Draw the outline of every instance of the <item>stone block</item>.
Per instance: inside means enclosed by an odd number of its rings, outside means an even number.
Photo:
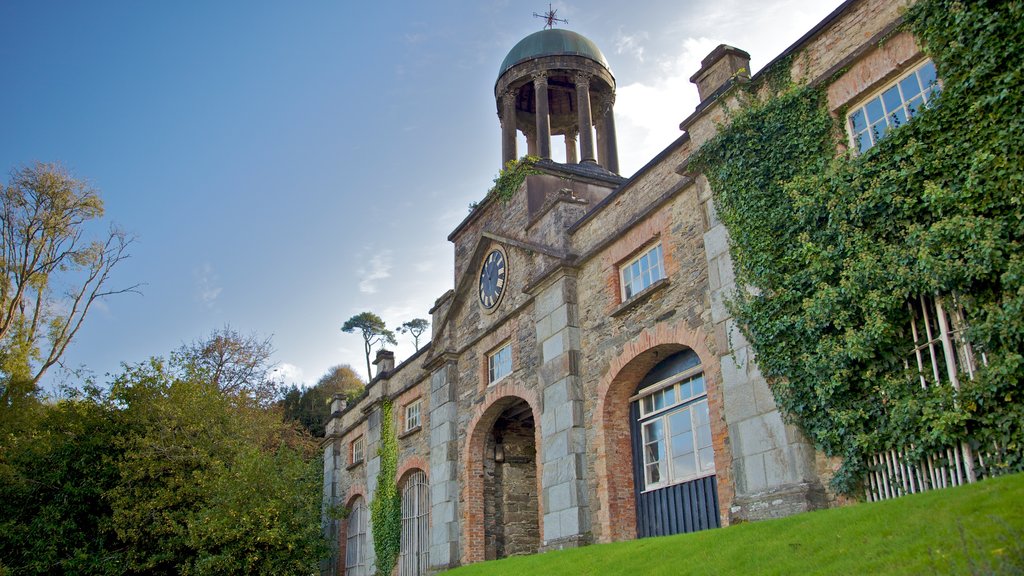
[[[724,225],[717,225],[703,234],[706,254],[709,260],[720,255],[728,253],[728,236],[727,231]]]
[[[561,330],[544,341],[542,345],[542,362],[547,362],[561,355],[565,350],[565,344],[564,340],[565,330]]]
[[[555,410],[545,409],[541,415],[541,422],[540,427],[542,435],[547,435],[557,431],[557,415]]]
[[[439,423],[430,430],[430,446],[437,446],[448,442],[454,439],[455,436],[454,431],[455,427],[454,422],[448,421],[443,423]]]
[[[712,258],[707,261],[708,265],[708,285],[710,290],[715,290],[720,289],[722,285],[717,264],[717,256],[716,258]]]
[[[732,352],[721,357],[720,362],[724,389],[727,391],[731,388],[745,385],[749,383],[747,372],[749,360],[746,347],[738,350],[733,350]]]
[[[561,533],[561,538],[578,535],[581,534],[582,523],[581,520],[581,508],[575,506],[559,512],[559,522]]]
[[[709,199],[708,201],[702,203],[702,205],[705,210],[707,225],[709,229],[721,225],[721,223],[717,213],[717,209],[714,203],[714,201]]]
[[[764,453],[763,458],[765,472],[766,484],[769,489],[789,484],[798,480],[795,475],[795,464],[792,460],[791,455],[787,449],[777,449]]]
[[[432,513],[435,522],[442,523],[451,522],[455,520],[455,503],[450,500],[439,503],[435,503],[432,507]]]
[[[744,421],[758,415],[759,414],[755,400],[753,387],[745,383],[741,383],[727,387],[724,391],[723,409],[726,422],[730,424]]]
[[[550,385],[545,388],[543,393],[544,409],[546,413],[554,410],[570,400],[570,385],[569,378],[564,378]]]
[[[578,401],[570,401],[555,407],[556,418],[555,429],[557,431],[566,430],[574,426],[582,425],[582,403]]]
[[[727,308],[725,303],[731,296],[734,290],[734,285],[726,285],[719,289],[711,291],[711,307],[712,321],[716,323],[724,321],[731,316]]]
[[[787,443],[784,427],[780,415],[773,411],[749,419],[730,426],[736,432],[733,436],[738,446],[740,455],[745,456],[763,453],[783,446]]]
[[[565,509],[574,504],[571,497],[570,491],[572,486],[571,483],[563,483],[552,486],[546,486],[543,490],[543,502],[545,513],[554,513]]]
[[[569,431],[563,431],[550,434],[545,434],[542,441],[543,445],[543,458],[545,463],[559,460],[569,454]]]
[[[430,405],[433,407],[438,407],[444,404],[455,400],[454,386],[446,384],[445,385],[437,388],[432,388],[430,394]]]
[[[571,326],[575,327],[577,323],[573,322],[571,317],[576,315],[570,315],[570,305],[564,304],[554,310],[549,316],[552,328],[555,330],[566,327]]]
[[[771,411],[776,410],[777,406],[770,388],[763,378],[758,377],[752,380],[751,384],[755,401],[759,412],[764,413]]]
[[[431,424],[431,428],[435,428],[446,424],[456,419],[456,404],[453,402],[446,402],[444,404],[438,405],[431,404],[435,406],[430,412],[429,420]]]
[[[537,341],[542,342],[549,338],[554,332],[561,329],[561,325],[557,330],[553,327],[551,314],[537,320],[535,325],[536,331]]]
[[[764,457],[760,454],[743,458],[743,487],[748,494],[763,491],[768,485],[764,465]]]
[[[735,270],[731,259],[731,255],[728,252],[717,257],[715,262],[719,275],[722,286],[727,286],[735,283]]]
[[[543,520],[544,530],[544,535],[546,540],[561,538],[560,519],[560,515],[556,513],[545,512]]]

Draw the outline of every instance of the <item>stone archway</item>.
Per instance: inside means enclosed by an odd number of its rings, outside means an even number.
[[[464,563],[468,563],[538,552],[542,541],[542,507],[539,498],[541,473],[537,411],[535,403],[518,396],[499,396],[480,409],[469,428],[465,453],[466,467],[463,506]]]
[[[622,352],[612,360],[606,375],[599,384],[595,414],[595,443],[597,454],[595,465],[599,493],[607,496],[597,512],[600,531],[598,541],[606,542],[636,539],[636,503],[631,443],[629,398],[633,396],[639,383],[661,360],[687,348],[694,350],[703,362],[707,382],[712,432],[716,454],[720,454],[723,465],[718,477],[720,510],[728,510],[732,500],[732,482],[729,466],[731,454],[726,443],[727,431],[722,412],[721,375],[716,356],[711,353],[706,343],[707,337],[702,331],[691,329],[683,325],[658,324],[644,331],[624,346]],[[724,516],[721,523],[728,523]]]

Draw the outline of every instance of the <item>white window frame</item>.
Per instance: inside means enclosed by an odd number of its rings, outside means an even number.
[[[656,282],[666,277],[664,263],[664,250],[660,241],[646,248],[630,260],[619,266],[620,294],[622,302],[629,300]],[[654,260],[652,266],[652,255]]]
[[[346,521],[348,522],[346,536],[345,571],[346,575],[361,575],[365,573],[366,555],[367,508],[363,497],[357,497]]]
[[[490,386],[495,384],[503,379],[512,373],[512,365],[513,363],[511,342],[506,342],[487,355],[488,381]],[[501,368],[505,368],[505,371],[498,373]],[[507,362],[503,358],[507,354]],[[501,362],[500,366],[497,362]]]
[[[411,431],[421,426],[422,399],[418,398],[405,406],[405,432]]]
[[[908,122],[924,108],[930,106],[933,98],[941,89],[932,59],[925,59],[915,65],[908,71],[862,100],[848,112],[846,120],[850,146],[858,154],[865,153],[885,137],[888,131]],[[875,103],[882,115],[871,120],[868,115],[868,107]],[[899,98],[899,104],[895,104],[895,100],[890,101],[886,96],[895,88],[894,97]],[[864,125],[863,129],[859,128],[854,119],[858,114]],[[868,146],[861,146],[861,135],[867,139]],[[912,86],[912,81],[917,83],[917,92]],[[925,86],[923,81],[928,81],[929,77],[931,83]]]
[[[365,456],[365,442],[363,434],[358,436],[350,442],[350,464],[354,465],[362,462]]]
[[[630,400],[639,402],[639,427],[641,434],[641,456],[645,492],[713,475],[716,473],[708,407],[706,383],[701,366],[696,366],[646,388]],[[672,447],[673,438],[691,433],[691,445],[695,472],[686,473],[675,469]],[[672,418],[684,411],[689,411],[690,429],[681,431],[672,429]],[[661,442],[663,446],[657,452],[658,459],[652,459],[647,446]],[[652,440],[648,431],[659,424],[662,431],[661,437]],[[655,483],[650,480],[651,465],[658,465],[659,479]],[[707,444],[700,443],[703,436]]]

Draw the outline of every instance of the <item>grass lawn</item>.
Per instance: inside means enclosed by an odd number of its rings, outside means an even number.
[[[501,575],[560,576],[619,574],[656,575],[709,574],[827,574],[831,575],[890,574],[1024,574],[1024,474],[1016,474],[961,487],[908,496],[899,499],[806,513],[778,520],[749,523],[704,532],[599,545],[475,564],[443,573],[449,576]]]

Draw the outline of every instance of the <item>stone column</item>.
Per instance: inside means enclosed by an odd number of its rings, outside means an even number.
[[[549,110],[547,77],[546,73],[541,72],[533,75],[533,80],[535,92],[536,126],[537,156],[544,159],[550,159],[551,155],[550,148],[550,123]]]
[[[501,118],[502,134],[502,167],[509,161],[517,159],[517,146],[516,109],[515,105],[516,101],[516,90],[510,88],[502,94],[502,114]]]
[[[580,347],[576,279],[572,272],[567,272],[547,283],[535,294],[535,328],[541,351],[541,367],[538,371],[539,385],[543,391],[541,429],[543,468],[542,485],[544,538],[541,551],[584,545],[590,542],[590,516],[586,477],[587,450],[585,421],[583,415],[583,398],[579,373]]]
[[[578,125],[580,140],[580,162],[596,162],[594,151],[591,104],[589,90],[590,75],[583,73],[577,73],[575,77],[575,85],[577,97]]]
[[[576,145],[577,135],[577,131],[573,131],[572,129],[567,129],[564,137],[565,141],[566,155],[565,153],[566,163],[571,164],[578,163]]]
[[[617,143],[613,111],[614,103],[614,93],[601,95],[599,102],[599,119],[597,133],[599,149],[599,164],[616,175],[619,171],[617,152]]]
[[[794,425],[785,423],[775,403],[773,395],[756,363],[754,351],[741,332],[726,305],[736,288],[734,271],[728,246],[728,232],[717,216],[710,187],[702,175],[697,181],[698,198],[705,213],[706,229],[704,235],[705,255],[708,267],[711,299],[711,312],[722,375],[723,415],[728,427],[733,461],[720,466],[730,465],[734,473],[735,495],[729,514],[732,522],[781,517],[821,507],[825,504],[824,491],[816,474],[814,448]]]
[[[537,145],[537,141],[535,131],[524,131],[526,136],[527,146],[527,154],[531,156],[538,156]]]
[[[459,494],[457,467],[458,456],[456,410],[454,382],[455,365],[453,360],[442,360],[441,364],[432,371],[430,382],[430,475],[429,479],[431,512],[430,517],[429,562],[432,573],[453,567],[459,559],[459,538],[460,532],[457,505]]]

